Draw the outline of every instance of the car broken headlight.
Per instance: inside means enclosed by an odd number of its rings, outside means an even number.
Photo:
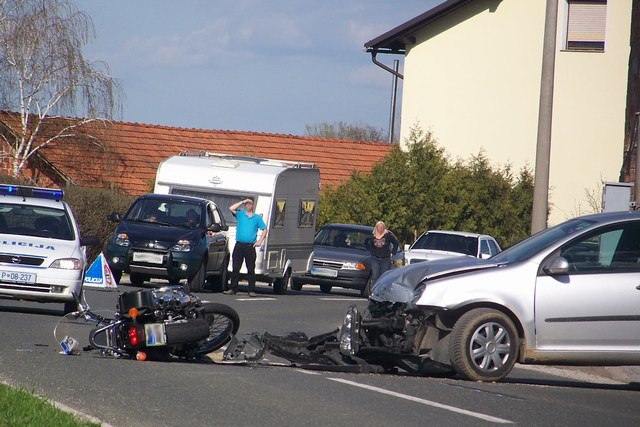
[[[421,283],[414,289],[413,296],[411,303],[411,305],[415,305],[422,295],[426,287],[426,283]]]
[[[347,356],[353,356],[358,352],[359,348],[360,315],[357,306],[354,305],[349,307],[342,324],[339,335],[340,353]]]

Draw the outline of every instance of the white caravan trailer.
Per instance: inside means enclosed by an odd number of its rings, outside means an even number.
[[[292,275],[302,274],[307,271],[313,249],[319,194],[319,172],[313,164],[202,152],[196,153],[183,152],[178,156],[172,156],[159,164],[154,193],[186,195],[198,197],[213,201],[220,209],[228,226],[229,248],[231,253],[235,244],[236,220],[227,207],[246,198],[254,198],[254,211],[262,217],[269,230],[265,244],[258,250],[255,270],[257,279],[274,285],[274,293],[285,293]],[[247,274],[244,264],[241,273]]]

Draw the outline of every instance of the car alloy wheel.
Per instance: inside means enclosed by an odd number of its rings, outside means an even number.
[[[494,322],[488,322],[478,327],[472,337],[469,346],[469,350],[473,364],[479,369],[484,370],[496,370],[502,368],[508,361],[511,351],[511,341],[509,335],[503,326]]]
[[[519,340],[516,328],[512,320],[504,313],[494,309],[484,308],[476,308],[465,313],[456,321],[449,338],[449,353],[451,365],[458,374],[473,381],[497,381],[507,376],[512,369],[518,357]]]

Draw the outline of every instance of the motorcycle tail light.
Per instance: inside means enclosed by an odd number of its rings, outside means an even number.
[[[135,327],[131,327],[128,334],[130,343],[134,346],[138,344],[139,341],[137,328]]]

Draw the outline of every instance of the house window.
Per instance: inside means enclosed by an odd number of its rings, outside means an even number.
[[[579,0],[581,1],[568,0],[567,40],[566,49],[572,50],[604,51],[605,45],[607,0]]]
[[[273,228],[280,228],[284,227],[285,220],[285,216],[286,200],[284,199],[277,199],[275,205],[275,213],[273,219]]]
[[[299,227],[305,227],[305,228],[314,226],[316,210],[316,200],[306,200],[302,199],[301,202],[301,206],[299,220]]]

